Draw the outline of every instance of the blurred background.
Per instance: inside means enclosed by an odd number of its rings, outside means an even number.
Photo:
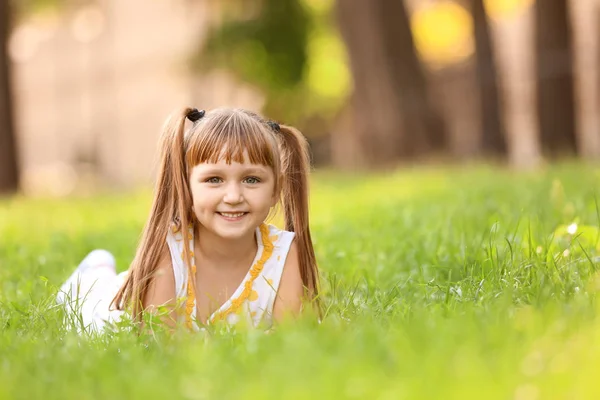
[[[384,169],[416,163],[495,162],[525,169],[563,158],[595,159],[600,157],[599,76],[600,0],[99,0],[0,0],[0,43],[0,192],[59,196],[105,188],[128,188],[152,183],[158,136],[163,122],[172,110],[188,105],[208,109],[221,106],[239,106],[259,111],[273,119],[297,126],[310,139],[315,167],[345,170]]]

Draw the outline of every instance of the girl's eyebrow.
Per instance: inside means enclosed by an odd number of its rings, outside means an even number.
[[[222,173],[223,172],[221,169],[217,168],[209,168],[207,169],[201,169],[199,172],[200,175],[217,175]]]
[[[243,171],[247,174],[266,173],[266,168],[264,167],[251,167],[246,169]]]

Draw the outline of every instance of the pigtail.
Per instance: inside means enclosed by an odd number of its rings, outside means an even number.
[[[272,129],[279,133],[278,135],[281,149],[283,179],[282,192],[282,199],[285,222],[285,230],[296,232],[296,241],[298,248],[300,271],[303,283],[310,298],[317,299],[318,291],[318,270],[309,227],[308,177],[310,166],[310,161],[307,142],[304,136],[295,128],[268,122]]]
[[[110,306],[122,310],[131,306],[133,319],[139,322],[150,284],[156,272],[159,262],[165,253],[168,230],[181,231],[183,237],[187,239],[187,233],[192,217],[191,205],[192,201],[187,181],[188,173],[185,160],[184,137],[186,117],[199,112],[189,108],[172,115],[163,128],[160,143],[160,163],[150,215],[142,233],[141,240],[131,265],[128,277],[113,300]],[[192,277],[190,250],[188,240],[183,240],[185,254],[184,258]]]

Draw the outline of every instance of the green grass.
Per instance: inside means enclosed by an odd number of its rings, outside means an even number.
[[[312,190],[312,229],[323,278],[323,300],[327,313],[320,325],[309,319],[283,325],[269,335],[259,332],[229,332],[136,338],[127,332],[85,339],[63,328],[61,310],[52,304],[56,289],[84,256],[95,247],[113,251],[122,270],[132,257],[150,201],[148,192],[63,200],[13,198],[0,202],[0,398],[22,399],[153,398],[216,399],[258,398],[263,399],[345,398],[368,399],[600,399],[597,377],[600,355],[598,244],[600,168],[572,164],[526,173],[486,168],[417,169],[381,176],[316,173]],[[577,230],[573,236],[565,228],[577,222]]]

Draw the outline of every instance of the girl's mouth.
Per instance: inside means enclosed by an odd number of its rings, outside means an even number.
[[[237,221],[243,218],[247,213],[248,212],[237,212],[233,213],[223,212],[217,212],[220,216],[229,221]]]

